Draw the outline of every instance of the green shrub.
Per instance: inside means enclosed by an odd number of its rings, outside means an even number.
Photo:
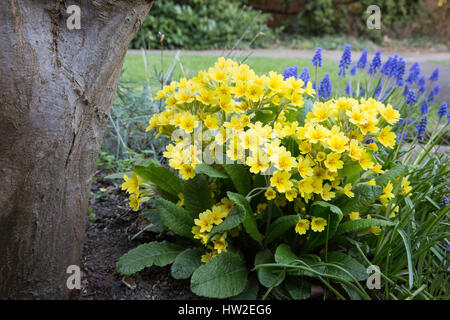
[[[215,1],[205,0],[192,0],[186,1],[176,0],[156,1],[149,15],[144,22],[140,31],[131,44],[132,48],[140,48],[148,46],[153,49],[162,47],[168,49],[182,48],[189,49],[223,48],[232,46],[248,28],[248,32],[240,44],[247,47],[259,32],[263,32],[265,36],[260,36],[254,41],[254,45],[260,45],[273,38],[273,33],[266,23],[269,18],[268,14],[262,14],[248,7],[241,7],[238,1],[231,1],[219,0]],[[159,32],[164,33],[164,41],[161,47]]]
[[[288,36],[301,35],[307,34],[317,36],[335,34],[347,34],[355,36],[364,36],[374,39],[380,40],[382,34],[387,34],[398,37],[408,34],[418,27],[418,21],[417,17],[424,15],[424,0],[418,0],[409,1],[405,0],[387,0],[377,1],[376,4],[381,8],[381,31],[368,29],[366,25],[366,20],[369,15],[365,10],[371,5],[375,3],[371,0],[366,0],[354,1],[350,3],[346,2],[329,0],[318,0],[316,1],[304,1],[304,8],[296,17],[289,20],[284,27],[284,34]]]

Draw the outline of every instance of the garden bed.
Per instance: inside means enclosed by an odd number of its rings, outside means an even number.
[[[116,263],[122,255],[142,243],[155,240],[157,234],[145,232],[132,241],[131,237],[139,232],[139,214],[132,212],[128,207],[125,194],[120,192],[120,186],[102,181],[92,187],[93,194],[101,192],[106,195],[100,198],[92,197],[90,205],[92,209],[87,228],[82,260],[82,268],[83,274],[81,291],[73,295],[74,299],[101,300],[105,299],[124,300],[195,299],[199,297],[190,292],[188,280],[174,280],[170,274],[170,266],[162,268],[156,266],[148,268],[132,277],[128,282],[134,281],[136,285],[135,289],[128,288],[122,280],[123,276],[116,272]],[[105,188],[107,192],[102,192],[99,188]]]

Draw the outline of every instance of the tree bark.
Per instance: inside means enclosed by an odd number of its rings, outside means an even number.
[[[0,285],[0,298],[13,299],[59,299],[69,297],[66,282],[69,275],[66,271],[69,265],[80,265],[80,258],[84,235],[91,180],[107,120],[116,91],[124,57],[129,44],[151,7],[152,0],[32,0],[0,0]],[[70,15],[66,12],[68,5],[79,5],[81,9],[81,30],[68,30],[66,23]]]

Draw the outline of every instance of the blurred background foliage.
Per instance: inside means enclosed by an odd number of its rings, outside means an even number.
[[[244,47],[252,42],[257,47],[265,42],[274,40],[275,31],[266,24],[271,16],[252,9],[241,2],[236,0],[165,0],[155,2],[140,31],[131,44],[133,48],[147,47],[149,41],[149,47],[153,49],[161,47],[159,32],[165,35],[163,47],[167,49],[183,48],[188,49],[210,49],[232,47],[236,41],[245,33],[245,37],[240,44]],[[261,31],[265,36],[256,37]]]
[[[351,36],[366,43],[362,46],[368,47],[367,42],[379,45],[397,39],[403,41],[406,46],[426,46],[429,41],[447,44],[450,36],[450,25],[448,21],[450,14],[450,2],[446,0],[383,0],[375,2],[372,0],[202,0],[168,0],[155,2],[150,14],[143,23],[141,30],[132,43],[132,48],[203,49],[231,48],[242,35],[238,48],[275,46],[280,45],[309,49],[319,45],[326,49],[341,49]],[[371,30],[366,27],[366,20],[369,15],[365,10],[372,4],[378,5],[381,10],[382,30]],[[164,41],[161,45],[159,32],[165,35]]]

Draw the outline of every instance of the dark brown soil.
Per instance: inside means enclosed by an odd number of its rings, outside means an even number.
[[[170,274],[170,267],[156,267],[147,268],[126,281],[130,283],[135,282],[137,288],[131,289],[122,281],[123,276],[116,272],[116,263],[123,254],[143,243],[155,240],[157,234],[145,231],[133,240],[130,239],[141,230],[142,217],[128,208],[126,195],[120,190],[120,186],[102,181],[93,185],[92,190],[93,196],[90,203],[91,212],[89,217],[82,259],[82,290],[72,295],[74,299],[90,299],[94,300],[115,299],[125,300],[194,299],[201,299],[189,291],[189,280],[174,280]]]

